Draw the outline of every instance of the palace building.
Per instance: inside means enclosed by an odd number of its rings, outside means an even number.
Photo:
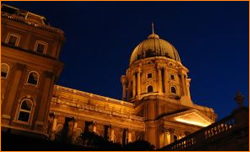
[[[69,125],[69,133],[72,137],[73,142],[77,142],[81,133],[88,130],[104,137],[116,143],[126,144],[138,140],[145,140],[159,148],[166,146],[178,140],[215,122],[216,116],[212,108],[207,107],[195,104],[192,100],[190,92],[191,78],[188,77],[188,69],[182,63],[178,52],[173,45],[156,34],[152,24],[152,33],[140,43],[131,52],[130,63],[124,75],[121,76],[122,90],[122,100],[115,99],[58,85],[54,85],[62,72],[63,63],[59,62],[59,57],[62,46],[65,41],[64,32],[60,29],[50,26],[45,17],[7,5],[2,5],[2,9],[1,14],[2,18],[1,65],[1,99],[2,121],[1,125],[2,131],[7,131],[12,133],[25,134],[30,136],[49,137],[52,141],[58,132],[62,129],[65,122]]]

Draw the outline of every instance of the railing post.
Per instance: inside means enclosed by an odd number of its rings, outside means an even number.
[[[240,107],[236,109],[235,109],[232,114],[235,119],[236,128],[238,126],[242,126],[249,125],[249,109],[246,107]]]
[[[204,130],[200,132],[194,136],[193,137],[194,142],[193,140],[192,143],[192,150],[198,149],[196,148],[203,145],[204,145],[206,139],[205,138],[205,130]]]

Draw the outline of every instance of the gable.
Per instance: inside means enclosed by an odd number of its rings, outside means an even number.
[[[164,119],[172,121],[186,124],[193,125],[201,127],[206,127],[214,123],[214,121],[199,111],[195,109],[191,109],[186,111],[177,113],[170,115],[164,117]]]

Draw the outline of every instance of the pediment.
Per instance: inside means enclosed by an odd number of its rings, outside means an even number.
[[[205,115],[201,112],[195,109],[190,109],[192,110],[188,110],[181,112],[180,112],[166,116],[164,118],[165,120],[177,122],[186,124],[193,125],[201,127],[206,127],[214,123],[214,121]]]

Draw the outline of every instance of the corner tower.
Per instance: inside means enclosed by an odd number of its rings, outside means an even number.
[[[196,131],[205,126],[209,125],[215,121],[216,116],[212,108],[197,105],[191,100],[190,89],[190,84],[191,80],[188,76],[188,70],[181,62],[178,52],[172,44],[162,39],[158,35],[154,33],[154,28],[152,23],[152,34],[149,35],[147,39],[138,44],[133,51],[130,60],[130,65],[126,72],[121,78],[123,89],[122,99],[125,101],[131,102],[135,104],[135,110],[137,115],[145,118],[145,140],[147,140],[159,148],[177,140],[192,132]]]
[[[47,123],[54,83],[58,79],[62,69],[63,64],[59,60],[60,51],[65,40],[64,33],[62,30],[50,26],[46,20],[46,18],[40,15],[3,4],[1,7],[1,15],[2,19],[1,24],[1,71],[1,125],[2,131],[7,131],[13,133],[25,134],[28,135],[33,134],[39,136],[47,135]]]

